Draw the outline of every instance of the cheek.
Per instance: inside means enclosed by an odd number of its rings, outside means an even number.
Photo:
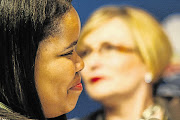
[[[52,84],[54,86],[62,85],[66,85],[67,88],[67,84],[71,81],[74,76],[74,67],[73,63],[69,60],[69,62],[67,59],[63,58],[62,59],[50,61],[46,62],[47,61],[42,61],[38,66],[37,71],[38,81],[42,81],[45,85],[45,83],[50,84]]]
[[[117,77],[113,79],[115,80],[115,84],[120,84],[125,87],[124,90],[124,91],[129,90],[131,89],[132,91],[136,89],[143,81],[144,83],[145,66],[143,62],[137,56],[133,55],[128,55],[126,56],[121,57],[117,58],[116,56],[116,60],[112,61],[113,65],[111,66],[109,66],[112,71],[112,77],[115,76]]]
[[[132,53],[128,54],[124,54],[116,53],[117,54],[112,54],[106,57],[108,58],[104,60],[106,60],[104,64],[106,65],[107,69],[109,69],[109,70],[114,72],[116,74],[122,75],[124,74],[125,76],[129,76],[129,74],[137,74],[138,71],[144,69],[144,65],[140,59],[135,55],[130,54]]]
[[[105,57],[108,57],[105,59],[104,57],[104,61],[103,63],[105,72],[111,79],[113,81],[111,86],[113,86],[116,88],[120,89],[120,91],[122,91],[122,87],[124,91],[128,91],[130,89],[134,90],[140,83],[144,82],[145,66],[144,64],[137,55],[133,54],[134,53],[126,54],[115,53]],[[121,85],[121,87],[118,86]],[[112,89],[114,89],[113,87]]]
[[[50,60],[51,61],[39,60],[37,64],[36,62],[35,69],[35,78],[36,86],[42,105],[44,110],[54,108],[57,106],[59,106],[59,108],[64,108],[63,105],[66,106],[67,92],[70,86],[75,74],[74,67],[75,69],[74,65],[71,60],[68,60],[64,58],[60,58],[62,59]]]
[[[47,64],[45,70],[43,70],[47,73],[45,73],[51,82],[58,82],[56,83],[60,82],[65,84],[72,80],[72,79],[74,76],[75,71],[74,67],[75,68],[73,63],[71,63],[73,62],[64,58],[66,60],[61,59],[61,60],[52,61],[51,63]]]

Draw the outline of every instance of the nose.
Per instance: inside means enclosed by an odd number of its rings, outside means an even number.
[[[91,71],[98,69],[101,65],[100,61],[101,62],[100,56],[101,58],[100,54],[96,53],[93,53],[90,57],[89,55],[88,61],[87,59],[86,64],[90,70],[93,70]]]
[[[75,62],[76,66],[75,64],[76,68],[76,72],[77,72],[81,71],[84,67],[84,63],[81,57],[76,53],[75,52],[76,56],[76,64]]]

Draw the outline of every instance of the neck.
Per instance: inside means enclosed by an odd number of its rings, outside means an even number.
[[[137,90],[130,94],[126,95],[122,95],[113,97],[109,99],[103,101],[103,103],[105,110],[105,116],[106,120],[135,120],[140,119],[143,112],[146,108],[153,104],[152,94],[152,90],[151,85],[146,85],[144,86],[140,86]]]

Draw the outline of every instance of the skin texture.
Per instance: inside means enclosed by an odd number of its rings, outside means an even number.
[[[40,42],[36,57],[35,64],[35,80],[36,86],[38,93],[42,106],[45,117],[48,118],[56,117],[60,115],[64,114],[72,110],[75,106],[77,102],[79,96],[82,91],[82,87],[81,89],[74,89],[72,88],[81,82],[81,78],[79,74],[79,71],[83,70],[84,64],[82,60],[78,55],[75,50],[75,42],[74,45],[67,49],[67,48],[71,44],[76,41],[77,42],[80,32],[80,20],[78,15],[74,8],[72,7],[63,17],[61,20],[60,18],[56,28],[61,30],[60,33],[53,34],[53,36],[50,36],[41,42]]]
[[[146,67],[139,57],[138,53],[136,53],[132,35],[131,36],[130,31],[127,26],[123,21],[118,18],[114,18],[103,25],[96,29],[85,37],[83,41],[84,48],[87,53],[83,58],[86,65],[85,69],[82,72],[82,76],[83,76],[87,91],[92,98],[99,100],[112,96],[120,96],[134,93],[140,85],[144,83],[144,76],[146,71]],[[95,83],[91,83],[90,79],[97,76],[105,78]],[[133,50],[129,52],[128,50]]]

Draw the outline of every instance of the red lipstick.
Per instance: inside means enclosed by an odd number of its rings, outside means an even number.
[[[98,81],[103,79],[103,77],[95,77],[91,79],[91,82],[94,83],[98,82]]]

